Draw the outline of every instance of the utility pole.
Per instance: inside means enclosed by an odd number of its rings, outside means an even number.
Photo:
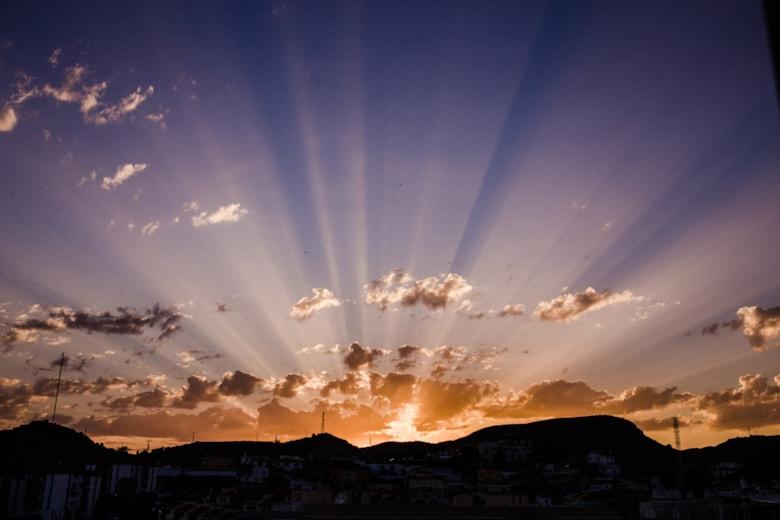
[[[55,398],[54,402],[51,422],[55,424],[56,410],[58,401],[58,397],[61,381],[62,372],[65,361],[65,352],[63,352],[60,360],[58,377],[55,394]]]

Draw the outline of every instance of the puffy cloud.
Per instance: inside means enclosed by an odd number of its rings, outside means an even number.
[[[612,398],[607,392],[591,388],[587,383],[580,381],[573,382],[562,380],[554,380],[537,383],[528,387],[525,391],[503,403],[486,408],[486,415],[490,417],[513,418],[548,417],[586,415],[594,412],[598,404],[603,404]]]
[[[236,223],[248,215],[248,210],[241,207],[240,203],[234,203],[221,207],[212,213],[204,212],[191,216],[191,222],[194,227],[202,227],[208,225],[223,223]]]
[[[753,348],[757,350],[764,350],[769,347],[768,342],[776,338],[780,337],[780,307],[776,307],[768,309],[755,306],[738,308],[737,315],[741,320],[742,324],[742,333],[746,337]]]
[[[341,348],[339,344],[336,344],[330,347],[329,347],[324,344],[317,344],[311,347],[304,347],[298,351],[298,354],[309,354],[318,353],[335,354],[341,352]]]
[[[395,366],[396,370],[403,371],[411,369],[414,365],[415,358],[420,351],[420,347],[411,345],[406,345],[399,347],[397,351],[398,355],[397,361]]]
[[[776,375],[773,381],[764,376],[756,374],[749,374],[739,377],[739,386],[721,391],[708,392],[699,399],[698,408],[707,412],[711,415],[710,426],[717,429],[744,429],[755,427],[780,424],[780,374]]]
[[[337,391],[344,395],[353,395],[358,393],[361,383],[361,379],[357,372],[349,372],[342,378],[329,381],[320,389],[320,395],[324,397],[329,397],[333,391]]]
[[[337,307],[342,304],[335,296],[333,292],[325,288],[312,288],[313,296],[307,297],[303,297],[293,304],[292,309],[290,313],[290,317],[299,321],[303,321],[313,316],[317,311],[332,307]]]
[[[146,330],[158,329],[157,339],[162,340],[181,328],[177,323],[182,316],[174,307],[164,307],[156,304],[151,308],[139,313],[135,309],[119,307],[116,314],[109,312],[94,312],[86,310],[74,310],[63,307],[49,309],[43,317],[31,317],[26,314],[19,318],[2,337],[6,344],[28,342],[30,332],[43,331],[61,333],[70,330],[79,330],[89,333],[139,335]]]
[[[28,409],[33,394],[32,394],[30,385],[18,379],[0,377],[0,420],[12,420],[19,419]]]
[[[147,408],[161,408],[165,406],[165,401],[169,396],[167,392],[159,388],[154,388],[153,390],[140,392],[130,396],[116,398],[107,400],[103,404],[108,408],[118,410],[127,410],[134,407]]]
[[[142,235],[150,236],[156,232],[160,227],[160,221],[153,221],[144,225],[141,230]]]
[[[13,130],[17,124],[18,120],[14,107],[8,105],[0,109],[0,132],[9,132]]]
[[[384,351],[376,348],[372,349],[364,348],[358,342],[354,342],[348,347],[348,352],[343,361],[346,366],[351,370],[356,370],[366,366],[372,366],[378,358],[384,355]]]
[[[418,305],[422,305],[432,310],[444,309],[449,305],[456,303],[474,289],[463,277],[455,273],[448,273],[416,280],[408,273],[401,269],[395,269],[364,286],[364,301],[368,304],[384,311],[398,304],[406,307]]]
[[[244,395],[242,396],[250,395],[254,392],[256,385],[263,380],[253,375],[239,370],[225,374],[218,388],[220,393],[229,396]]]
[[[306,383],[307,379],[302,375],[292,373],[285,376],[284,379],[277,383],[273,389],[273,395],[282,398],[292,398],[296,396],[300,388]]]
[[[143,171],[147,168],[147,164],[135,164],[127,163],[118,167],[115,173],[112,177],[103,177],[101,187],[105,190],[111,190],[121,185],[133,176]]]
[[[689,393],[684,393],[678,392],[676,387],[669,387],[662,390],[647,386],[637,386],[622,392],[620,396],[616,399],[608,401],[603,407],[604,411],[609,413],[624,414],[661,408],[674,404],[678,404],[691,401],[695,396]]]
[[[218,402],[223,399],[222,395],[219,391],[219,387],[217,381],[210,381],[203,377],[193,375],[188,377],[186,385],[183,386],[178,396],[172,401],[171,406],[177,408],[194,409],[202,402]]]
[[[537,383],[510,398],[486,407],[485,412],[488,417],[503,418],[526,418],[575,416],[607,413],[621,415],[660,409],[677,404],[692,403],[695,397],[693,394],[678,392],[675,386],[661,390],[646,386],[639,386],[625,390],[617,398],[605,391],[596,389],[581,381],[554,380]]]
[[[615,304],[641,300],[641,297],[634,296],[632,292],[628,290],[618,293],[607,290],[598,293],[593,287],[589,287],[583,291],[576,293],[565,293],[551,300],[539,302],[532,317],[544,321],[558,321],[571,322],[579,319],[582,315]]]
[[[521,304],[507,304],[497,313],[497,317],[501,318],[505,317],[520,316],[524,315],[525,307]]]

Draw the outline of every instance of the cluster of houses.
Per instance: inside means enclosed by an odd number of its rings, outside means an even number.
[[[762,499],[773,518],[780,518],[780,500],[774,501],[764,488],[761,499],[749,499],[760,493],[742,478],[742,466],[726,462],[710,469],[723,488],[711,491],[710,497],[690,499],[670,485],[650,476],[626,475],[611,453],[593,452],[559,463],[542,462],[533,458],[533,446],[527,442],[479,442],[466,454],[456,450],[405,456],[329,456],[321,450],[309,453],[243,453],[239,456],[226,456],[204,448],[198,456],[177,464],[163,463],[150,455],[130,463],[95,465],[90,463],[75,472],[27,475],[5,475],[0,482],[6,495],[5,517],[50,520],[153,518],[179,520],[334,517],[348,515],[359,517],[427,516],[431,518],[461,516],[516,518],[555,518],[559,517],[618,518],[629,516],[643,518],[698,518],[702,517],[746,519],[761,518],[746,505]]]

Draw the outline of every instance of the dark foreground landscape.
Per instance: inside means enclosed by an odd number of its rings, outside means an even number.
[[[780,519],[780,436],[755,436],[733,439],[714,447],[678,451],[648,438],[633,423],[608,415],[489,427],[457,440],[435,444],[389,442],[361,449],[326,433],[288,442],[201,442],[133,454],[106,448],[72,429],[41,421],[0,432],[0,485],[6,518],[53,519],[124,519],[157,518],[180,519],[325,518],[345,517],[358,518],[681,518]]]

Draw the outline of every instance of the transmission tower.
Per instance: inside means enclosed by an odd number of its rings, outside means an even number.
[[[672,423],[674,432],[675,442],[675,447],[678,451],[681,450],[681,443],[680,434],[679,421],[676,416],[672,418]]]

